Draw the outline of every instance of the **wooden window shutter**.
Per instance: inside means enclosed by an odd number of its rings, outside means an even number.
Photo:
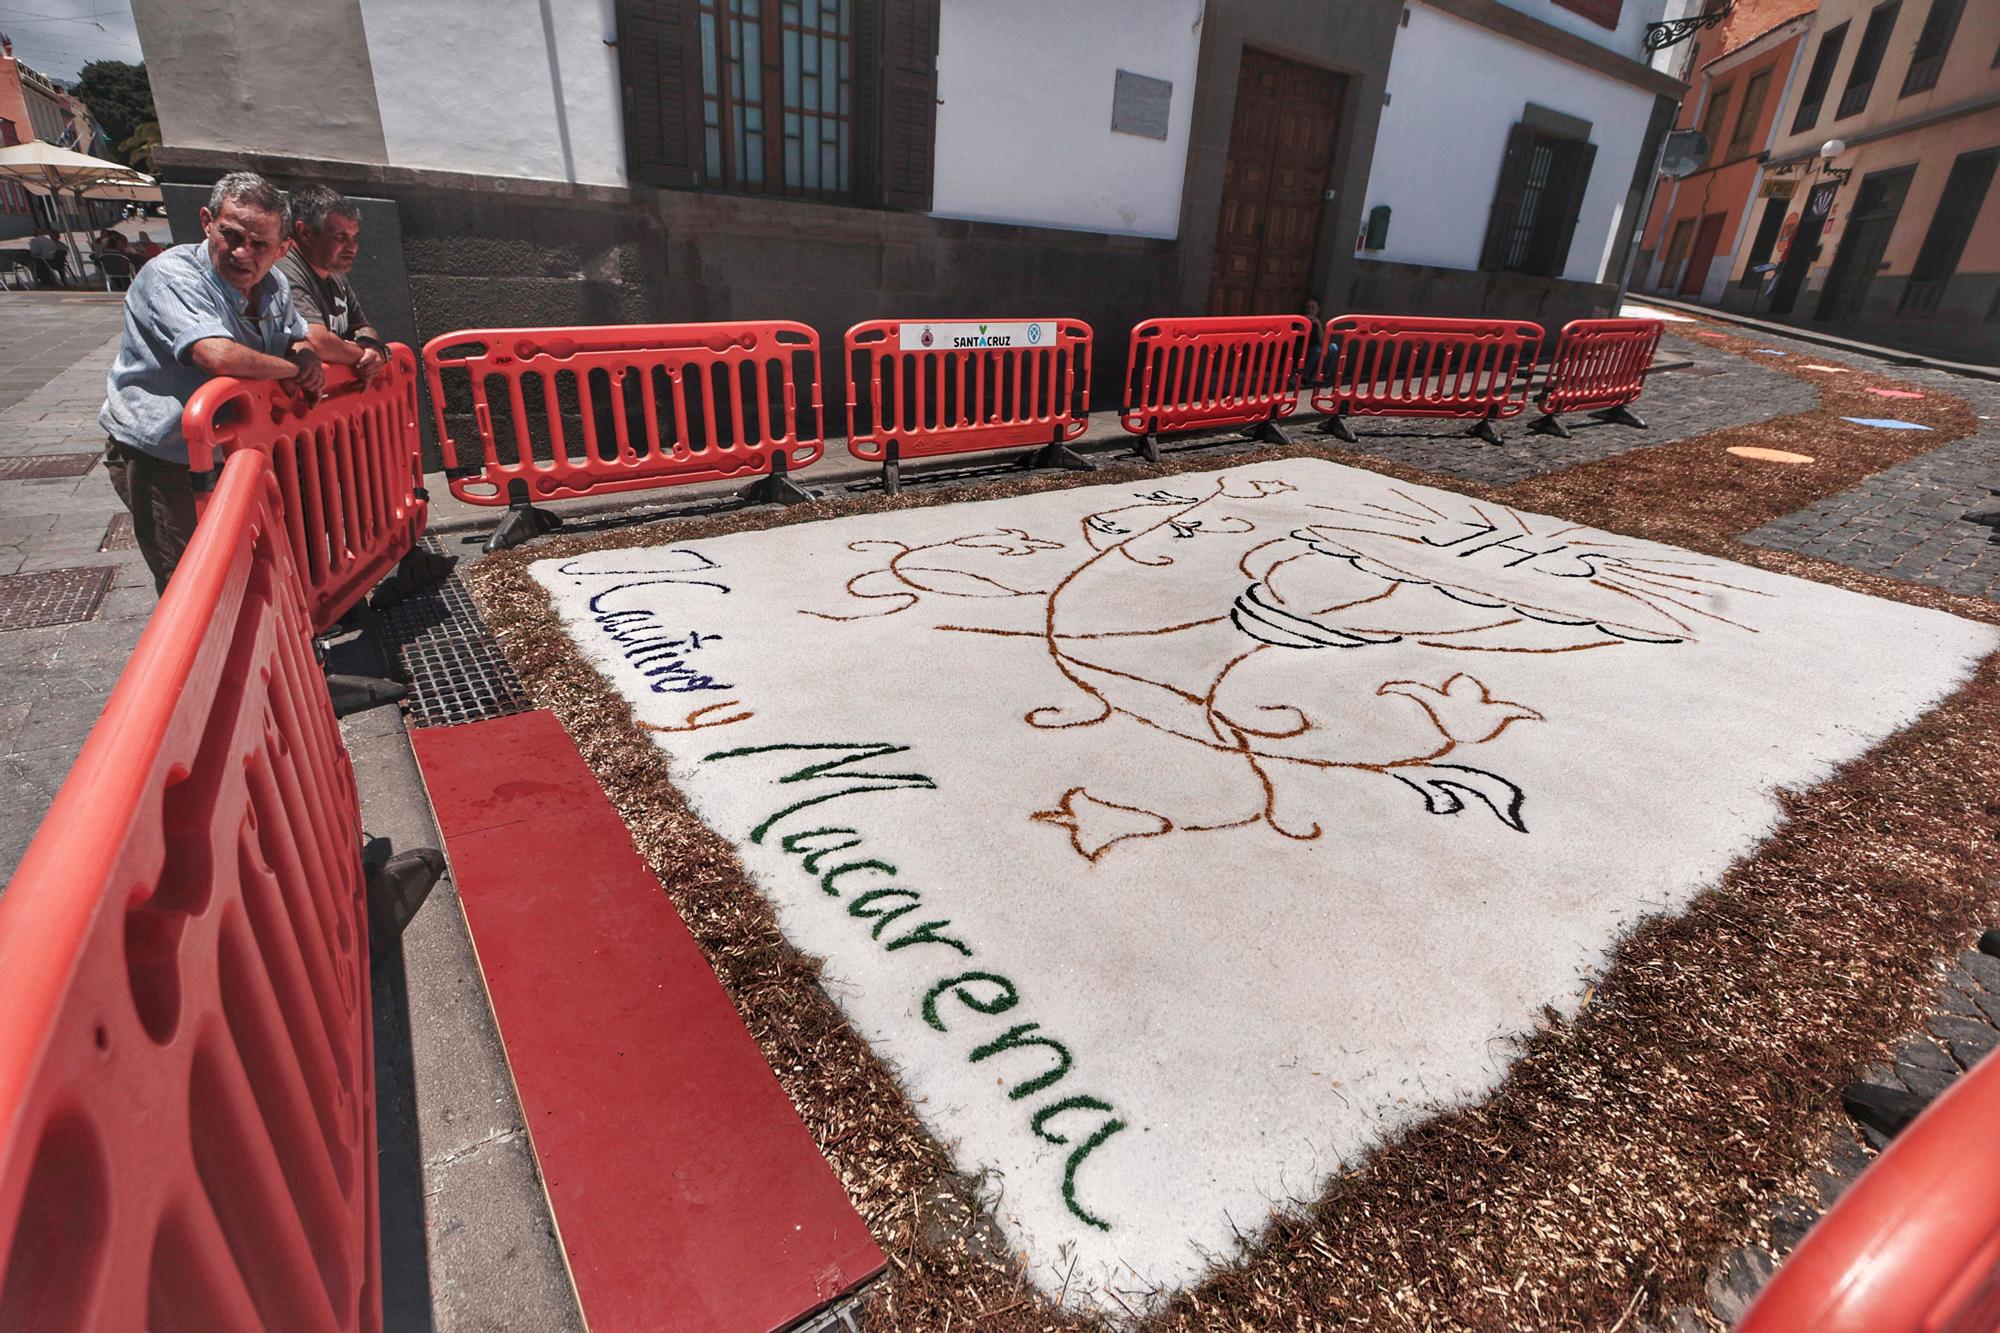
[[[1518,212],[1533,153],[1534,131],[1525,123],[1516,123],[1510,129],[1496,192],[1493,200],[1479,266],[1481,270],[1496,271],[1503,268],[1509,232]]]
[[[879,146],[870,166],[883,207],[927,211],[931,206],[934,169],[938,39],[940,0],[861,0],[857,19],[871,11],[876,31],[872,36],[880,56],[874,90],[876,135]]]
[[[1570,145],[1572,151],[1563,155],[1569,164],[1558,189],[1545,196],[1543,207],[1559,209],[1554,226],[1546,274],[1561,279],[1566,266],[1597,149],[1596,145],[1586,142],[1577,142]]]
[[[703,183],[698,164],[699,31],[691,0],[617,0],[616,13],[628,176],[634,184],[686,189]]]

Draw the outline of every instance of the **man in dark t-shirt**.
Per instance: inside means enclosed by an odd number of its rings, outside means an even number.
[[[359,210],[353,203],[324,185],[312,184],[291,192],[292,246],[278,266],[290,282],[294,305],[307,323],[309,342],[324,363],[350,366],[363,377],[371,378],[388,365],[388,348],[371,325],[348,278],[358,253],[360,230]]]

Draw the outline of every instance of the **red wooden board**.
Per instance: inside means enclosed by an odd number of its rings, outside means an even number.
[[[883,1271],[885,1261],[716,978],[561,724],[545,710],[466,725],[416,730],[411,736],[440,826],[584,1317],[594,1333],[624,1330],[767,1330],[783,1327]]]

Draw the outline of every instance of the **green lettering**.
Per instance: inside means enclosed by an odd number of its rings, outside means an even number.
[[[1110,1231],[1110,1224],[1087,1211],[1076,1199],[1076,1175],[1084,1160],[1112,1136],[1129,1126],[1114,1115],[1068,1155],[1062,1192],[1066,1206],[1081,1221],[1100,1230]],[[1093,1110],[1111,1113],[1114,1108],[1097,1098],[1085,1095],[1066,1098],[1038,1111],[1031,1121],[1032,1130],[1045,1140],[1058,1145],[1068,1144],[1068,1138],[1045,1128],[1047,1121],[1069,1110]]]
[[[817,874],[819,861],[828,855],[860,846],[863,840],[855,829],[842,827],[823,827],[785,835],[780,844],[783,851],[794,854],[806,853],[801,865],[810,874]],[[809,846],[806,840],[831,836],[850,835],[850,840],[826,847]]]
[[[820,881],[823,891],[830,896],[839,896],[840,891],[836,886],[837,881],[846,874],[872,869],[877,870],[891,877],[897,874],[897,868],[876,858],[844,863],[827,872]]]
[[[961,941],[937,932],[951,923],[948,919],[924,922],[888,944],[885,949],[892,952],[903,948],[926,943],[941,944],[954,949],[964,956],[973,957],[973,949]]]
[[[988,972],[970,971],[936,982],[927,992],[920,1008],[925,1022],[939,1032],[949,1031],[937,1013],[937,1002],[948,990],[966,1007],[983,1014],[996,1015],[1011,1009],[1018,1003],[1018,994],[1013,984],[1007,978]],[[987,983],[999,989],[992,999],[982,1001],[977,995],[964,988],[972,983]]]
[[[916,910],[921,904],[921,895],[915,891],[893,886],[867,891],[849,902],[848,910],[851,916],[864,919],[875,918],[875,923],[871,931],[871,938],[879,939],[882,931],[887,925],[904,914]],[[880,899],[892,896],[910,899],[905,905],[886,912],[868,910],[870,904]]]
[[[779,752],[842,751],[840,757],[806,765],[778,779],[779,784],[799,783],[835,775],[837,780],[858,779],[864,784],[814,796],[782,808],[753,829],[749,840],[760,845],[771,828],[785,818],[811,806],[855,794],[912,789],[935,789],[936,783],[929,776],[917,773],[877,772],[846,768],[907,751],[909,747],[884,743],[787,743],[744,747],[709,753],[705,762]]]
[[[1058,1058],[1055,1067],[1012,1088],[1009,1093],[1010,1099],[1017,1100],[1037,1093],[1060,1081],[1069,1071],[1072,1061],[1071,1053],[1060,1043],[1046,1036],[1032,1035],[1039,1030],[1040,1024],[1030,1022],[1012,1027],[999,1037],[976,1048],[970,1053],[969,1061],[977,1063],[1007,1050],[1041,1046],[1053,1051]]]

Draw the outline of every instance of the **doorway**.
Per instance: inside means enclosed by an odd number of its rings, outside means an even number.
[[[1242,55],[1211,276],[1209,311],[1217,315],[1295,313],[1301,309],[1310,284],[1330,161],[1338,130],[1344,79],[1335,73],[1246,48]]]
[[[1915,169],[1903,168],[1895,171],[1872,174],[1864,179],[1839,246],[1815,318],[1840,322],[1858,318],[1868,289],[1880,267]]]
[[[1774,197],[1767,200],[1749,253],[1742,268],[1739,284],[1742,288],[1755,290],[1762,285],[1766,275],[1756,271],[1768,263],[1780,233],[1789,202],[1786,197]]]
[[[1804,279],[1820,252],[1819,240],[1829,216],[1838,186],[1837,182],[1822,182],[1811,190],[1791,239],[1774,288],[1770,312],[1776,314],[1791,314]]]
[[[1679,288],[1680,295],[1698,299],[1718,247],[1726,218],[1725,213],[1712,213],[1701,217],[1690,258]]]

